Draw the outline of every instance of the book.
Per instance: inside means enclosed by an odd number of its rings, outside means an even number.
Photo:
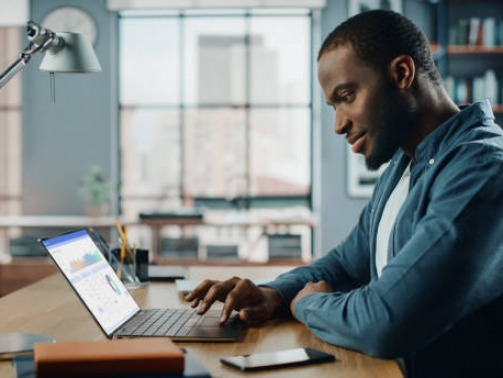
[[[486,97],[494,104],[499,103],[498,88],[499,88],[498,83],[498,79],[494,71],[495,70],[490,69],[485,72],[484,76]]]
[[[211,378],[211,376],[207,369],[196,359],[193,357],[182,348],[185,355],[185,365],[183,373],[179,374],[175,373],[171,374],[170,373],[162,374],[140,374],[130,375],[128,374],[120,375],[120,378]],[[38,378],[35,369],[33,355],[23,355],[21,356],[15,356],[13,360],[14,378]]]
[[[483,32],[483,45],[486,47],[492,47],[496,46],[497,42],[496,40],[497,38],[496,22],[495,18],[491,17],[484,19],[482,24]]]
[[[89,341],[67,341],[52,343],[37,343],[34,347],[34,361],[37,378],[78,377],[108,377],[113,375],[156,374],[165,373],[182,374],[184,370],[184,361],[185,357],[181,349],[168,338],[147,338]]]
[[[481,45],[482,38],[481,19],[477,17],[473,17],[469,19],[468,40],[468,44],[473,46],[480,45]]]
[[[468,19],[458,19],[452,23],[448,31],[448,45],[459,45],[478,46],[491,47],[503,45],[503,40],[502,36],[503,30],[503,20],[499,20],[493,17],[488,17],[483,19],[476,17],[472,17]]]

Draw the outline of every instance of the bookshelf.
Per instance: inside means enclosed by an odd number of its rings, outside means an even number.
[[[472,54],[477,55],[491,55],[495,54],[496,55],[503,54],[503,46],[488,47],[482,46],[460,45],[447,45],[447,53],[453,55],[468,55]]]
[[[489,98],[493,104],[493,109],[500,124],[503,118],[503,2],[499,0],[439,0],[432,3],[436,20],[436,41],[432,46],[438,66],[447,90],[456,103],[462,104],[483,98]]]

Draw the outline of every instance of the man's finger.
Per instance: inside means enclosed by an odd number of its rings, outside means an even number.
[[[233,310],[235,309],[237,301],[235,290],[237,289],[233,289],[227,296],[224,302],[223,308],[221,313],[220,322],[222,324],[226,323],[228,320]]]
[[[197,309],[197,314],[201,315],[208,311],[214,302],[214,300],[208,299],[202,299],[201,301],[200,299],[199,305]]]
[[[217,283],[217,281],[209,280],[205,280],[199,284],[196,288],[186,295],[184,299],[187,301],[191,301],[201,299],[213,285]]]
[[[263,303],[261,304],[244,308],[239,311],[239,319],[249,324],[257,324],[269,318],[268,309],[267,305]]]
[[[255,285],[248,279],[241,279],[234,283],[234,288],[230,291],[228,293],[225,299],[224,304],[221,315],[220,321],[221,325],[227,322],[233,310],[240,310],[241,306],[245,303],[252,290],[257,289]]]
[[[210,287],[205,296],[200,300],[197,312],[200,315],[204,314],[222,294],[221,293],[226,290],[226,286],[224,282],[219,282]]]
[[[231,293],[234,291],[236,284],[239,280],[238,278],[232,278],[225,281],[220,282],[214,281],[205,294],[203,299],[201,299],[197,312],[199,314],[204,314],[213,304],[216,300],[223,301],[227,301],[229,295],[232,297]]]

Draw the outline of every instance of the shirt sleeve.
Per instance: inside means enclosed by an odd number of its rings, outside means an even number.
[[[457,154],[450,156],[448,169],[439,170],[431,188],[424,193],[429,197],[420,203],[425,204],[425,209],[417,209],[416,213],[423,214],[414,221],[412,235],[384,269],[380,278],[348,291],[309,294],[297,302],[295,310],[296,317],[318,337],[330,343],[361,351],[367,354],[388,358],[403,357],[419,349],[453,326],[457,321],[493,300],[503,293],[503,247],[501,242],[503,233],[503,170],[502,157],[487,159],[483,155],[471,156],[470,149],[461,147]],[[330,265],[339,257],[333,256],[324,260]]]
[[[370,281],[370,254],[368,242],[369,238],[368,230],[370,221],[369,217],[370,213],[371,204],[367,204],[360,216],[357,224],[346,239],[338,246],[324,256],[307,266],[299,267],[287,273],[280,275],[275,281],[262,285],[276,289],[279,293],[282,299],[283,307],[280,312],[286,313],[290,313],[290,309],[289,304],[299,291],[309,282],[316,282],[324,280],[329,283],[334,290],[346,292],[365,284]]]

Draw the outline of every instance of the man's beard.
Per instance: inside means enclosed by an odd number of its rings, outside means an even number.
[[[371,151],[365,160],[368,170],[377,170],[384,164],[388,162],[409,137],[411,133],[416,113],[413,106],[406,96],[401,94],[396,90],[388,87],[384,93],[383,100],[377,112],[377,119],[373,129],[378,131],[374,137],[374,142]]]

